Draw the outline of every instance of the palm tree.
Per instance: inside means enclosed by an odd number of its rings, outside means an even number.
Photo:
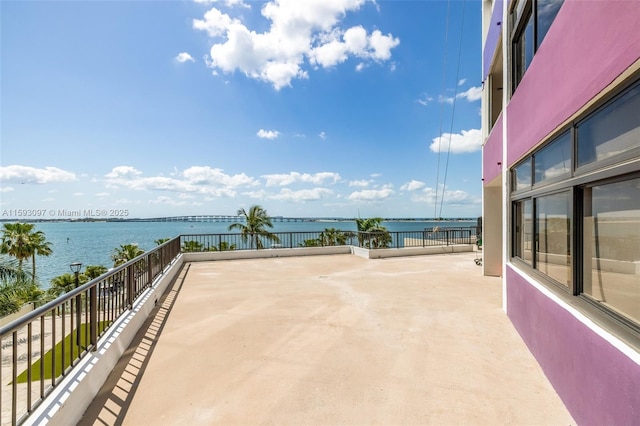
[[[25,271],[18,265],[18,261],[7,256],[0,256],[0,281],[31,281],[32,279],[31,274]]]
[[[8,315],[19,310],[25,303],[37,301],[41,299],[42,292],[32,279],[32,274],[19,267],[17,259],[14,259],[7,256],[0,256],[0,317]]]
[[[233,223],[228,228],[229,230],[238,229],[240,230],[244,242],[249,240],[251,249],[253,249],[255,244],[256,249],[262,249],[263,245],[261,237],[263,237],[272,242],[279,243],[280,239],[274,234],[266,230],[265,227],[273,228],[273,225],[271,219],[267,214],[267,212],[260,205],[254,205],[250,207],[249,212],[246,212],[244,208],[237,210],[237,216],[243,216],[245,220],[245,224],[239,223]]]
[[[389,247],[391,240],[391,236],[385,226],[381,225],[383,218],[369,218],[365,219],[357,218],[355,220],[357,225],[359,245],[368,248],[384,248]]]
[[[317,247],[321,246],[321,239],[319,238],[317,239],[307,239],[302,242],[304,243],[300,243],[299,246],[302,247]]]
[[[34,224],[18,223],[4,223],[2,231],[2,241],[0,247],[0,252],[15,257],[18,261],[18,267],[22,270],[22,262],[32,256],[31,236],[33,233]]]
[[[90,265],[85,268],[84,274],[87,278],[89,281],[94,279],[104,274],[108,271],[107,267],[106,267],[102,265]]]
[[[51,243],[46,240],[45,234],[41,231],[34,231],[34,224],[18,223],[7,223],[3,224],[2,235],[2,242],[0,246],[0,252],[7,254],[14,257],[18,260],[18,267],[22,270],[22,264],[25,259],[32,258],[32,283],[35,283],[36,273],[36,263],[35,261],[36,255],[41,255],[48,256],[52,254]]]
[[[191,240],[187,241],[184,241],[182,245],[181,250],[184,252],[200,252],[204,251],[203,248],[203,244],[197,241]]]
[[[38,286],[29,280],[18,279],[10,282],[6,280],[2,280],[0,283],[0,317],[5,316],[18,311],[21,307],[30,302],[35,302],[41,299],[43,292]]]
[[[236,245],[234,244],[230,244],[226,241],[220,241],[218,245],[219,246],[214,246],[210,248],[210,251],[231,251],[236,250]]]
[[[166,242],[170,240],[170,238],[162,238],[154,241],[155,244],[159,246]]]
[[[341,231],[334,228],[325,228],[323,232],[320,233],[319,239],[320,245],[325,246],[345,245],[347,240],[347,234]]]
[[[76,283],[75,274],[70,273],[66,273],[55,277],[51,280],[49,290],[48,288],[47,293],[53,298],[57,297],[72,290],[76,287]],[[89,281],[86,275],[81,273],[78,277],[78,281],[80,285],[81,285]]]
[[[46,240],[45,234],[41,231],[37,231],[31,234],[30,242],[30,246],[32,262],[32,279],[35,283],[36,273],[36,255],[46,256],[50,256],[52,254],[51,243]]]
[[[120,247],[115,249],[111,257],[114,262],[114,268],[121,265],[143,254],[145,252],[134,243],[130,244],[120,245]]]

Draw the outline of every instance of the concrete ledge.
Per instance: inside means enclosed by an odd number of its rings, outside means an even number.
[[[35,309],[35,304],[32,302],[30,302],[21,307],[19,311],[15,312],[4,317],[0,318],[0,326],[4,326],[15,320],[20,317],[27,314]]]
[[[216,252],[183,253],[184,262],[212,261],[221,260],[249,259],[302,256],[341,254],[351,254],[351,246],[343,245],[341,246],[311,247],[288,248],[276,249],[248,250],[240,250]]]
[[[40,425],[44,424],[64,426],[77,423],[86,409],[98,393],[116,364],[130,344],[134,337],[153,309],[158,300],[179,272],[185,260],[181,255],[156,282],[153,286],[140,296],[136,301],[133,309],[115,321],[111,328],[99,339],[97,351],[86,356],[71,371],[25,422],[24,425]]]
[[[460,245],[441,246],[419,247],[385,249],[375,249],[371,250],[359,247],[352,247],[352,254],[369,259],[375,259],[412,256],[440,254],[452,253],[471,252],[474,250],[474,245],[462,244]]]

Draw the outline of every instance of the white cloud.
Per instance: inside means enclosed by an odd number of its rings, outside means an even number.
[[[150,205],[151,204],[162,204],[176,206],[187,205],[186,201],[176,201],[171,198],[167,196],[158,196],[157,198],[153,200],[149,200]]]
[[[458,94],[455,96],[458,98],[463,98],[467,99],[467,101],[471,102],[480,100],[482,96],[482,88],[483,87],[480,86],[476,87],[472,87],[466,91]]]
[[[255,191],[251,191],[243,192],[242,195],[248,196],[248,197],[256,199],[267,199],[270,195],[269,193],[262,189],[261,190]]]
[[[415,180],[411,180],[411,181],[404,184],[400,187],[400,190],[404,190],[413,191],[418,190],[426,186],[424,185],[427,185],[423,182]]]
[[[366,187],[373,181],[367,180],[353,180],[355,181],[350,181],[348,185],[351,187]]]
[[[327,137],[326,132],[322,131],[318,136],[322,139],[325,140]]]
[[[30,183],[43,184],[65,182],[71,182],[77,180],[76,174],[55,167],[33,168],[35,167],[16,165],[11,165],[9,166],[0,166],[0,182],[17,183]]]
[[[458,86],[462,86],[466,81],[468,79],[464,78],[462,80],[461,78],[458,82]]]
[[[279,131],[275,130],[267,130],[261,129],[257,132],[257,136],[260,138],[272,140],[277,138],[280,134]]]
[[[335,66],[352,57],[361,59],[363,63],[388,61],[391,56],[391,50],[399,44],[399,39],[376,29],[369,34],[360,24],[344,30],[338,25],[348,12],[358,10],[366,0],[271,0],[262,6],[261,15],[270,22],[268,30],[260,33],[250,29],[240,20],[225,13],[214,7],[205,13],[202,19],[193,19],[193,29],[205,31],[210,37],[219,38],[211,47],[207,63],[209,67],[227,73],[240,72],[249,78],[268,82],[277,90],[289,86],[294,79],[308,79],[307,65],[326,68]]]
[[[481,205],[481,197],[474,195],[462,190],[446,190],[442,194],[442,185],[441,188],[438,192],[438,206],[442,201],[445,208],[477,206]],[[426,187],[418,191],[413,192],[411,196],[411,201],[418,203],[426,203],[433,206],[436,201],[436,192],[434,188]]]
[[[185,170],[182,174],[187,181],[191,184],[218,185],[222,185],[231,187],[252,186],[259,184],[257,180],[242,173],[234,175],[228,175],[224,173],[222,169],[216,168],[212,168],[208,166],[192,166]]]
[[[176,61],[180,63],[184,63],[188,61],[195,62],[195,60],[189,53],[185,52],[180,52],[175,58]]]
[[[351,193],[348,197],[348,199],[354,201],[367,202],[371,202],[382,201],[390,196],[395,192],[389,187],[381,189],[367,190],[358,191]]]
[[[424,106],[426,106],[433,101],[433,97],[429,96],[425,94],[417,100],[418,103]]]
[[[438,100],[441,103],[453,104],[454,100],[454,98],[452,97],[448,97],[441,95],[439,95]]]
[[[355,26],[350,28],[342,33],[338,31],[333,31],[331,40],[312,49],[308,54],[310,63],[316,65],[320,65],[325,68],[332,67],[347,60],[350,55],[361,59],[371,59],[375,61],[381,61],[388,60],[391,56],[391,49],[395,47],[399,44],[399,39],[389,36],[385,36],[378,30],[373,31],[372,35],[367,35],[367,31],[361,26]],[[361,71],[364,66],[363,62],[357,66],[356,70]]]
[[[113,168],[111,172],[104,176],[110,179],[131,179],[136,177],[142,175],[142,172],[130,166],[118,166]]]
[[[218,0],[194,0],[195,3],[207,4],[218,3],[224,3],[226,7],[240,7],[248,9],[252,8],[249,4],[245,4],[243,0],[226,0],[222,1]]]
[[[472,129],[470,130],[464,130],[459,134],[454,134],[444,133],[441,138],[440,136],[433,139],[429,149],[433,152],[448,152],[450,143],[450,153],[468,153],[478,151],[481,149],[481,133],[480,129]]]
[[[266,180],[266,186],[284,186],[296,183],[303,183],[322,184],[326,182],[333,184],[337,183],[341,178],[338,173],[330,172],[321,172],[313,174],[293,172],[288,173],[290,174],[276,174],[262,175],[261,177]]]
[[[320,188],[306,189],[295,191],[293,191],[287,188],[283,188],[280,192],[281,193],[268,197],[275,200],[279,200],[297,202],[316,201],[321,199],[332,194],[334,192],[325,188]]]
[[[215,197],[236,197],[236,189],[241,187],[254,186],[258,184],[257,180],[243,173],[234,175],[225,174],[222,169],[212,168],[205,166],[193,166],[176,175],[176,177],[155,176],[149,177],[142,177],[142,172],[132,167],[126,166],[118,166],[105,176],[107,187],[115,188],[122,187],[135,190],[160,191],[167,191],[181,193],[194,193],[208,195]]]
[[[11,192],[15,190],[13,187],[0,187],[0,193],[7,192]]]

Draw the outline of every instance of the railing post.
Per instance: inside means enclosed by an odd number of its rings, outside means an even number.
[[[89,292],[90,310],[90,315],[89,326],[91,350],[96,352],[97,348],[97,325],[98,320],[97,309],[97,285],[95,285],[90,288]]]
[[[446,242],[447,244],[445,245],[449,246],[449,230],[445,230],[446,236]]]
[[[131,308],[133,306],[134,296],[134,265],[132,264],[128,266],[127,267],[127,300],[128,308]]]
[[[147,263],[146,261],[147,267],[146,272],[147,277],[147,281],[146,286],[151,286],[152,281],[153,281],[152,260],[152,254],[148,254],[146,257],[147,259]]]

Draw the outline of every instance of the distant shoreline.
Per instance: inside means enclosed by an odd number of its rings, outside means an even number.
[[[31,218],[0,218],[0,222],[46,223],[50,223],[61,222],[65,223],[84,222],[119,222],[117,223],[127,222],[227,222],[240,221],[241,216],[222,216],[191,215],[186,216],[148,218],[75,218],[53,219]],[[310,217],[294,217],[272,216],[271,219],[275,222],[351,222],[357,218],[340,218]],[[383,218],[383,222],[476,222],[478,218]]]

